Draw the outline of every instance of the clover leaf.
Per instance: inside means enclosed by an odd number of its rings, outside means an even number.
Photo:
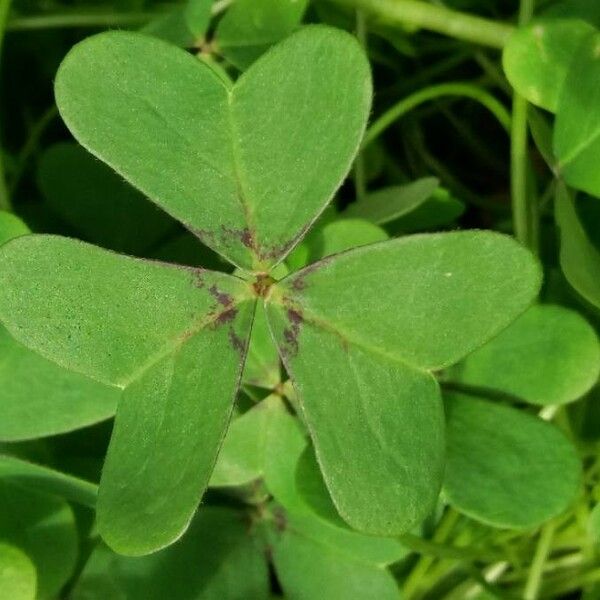
[[[530,305],[540,286],[539,266],[528,251],[508,237],[491,232],[471,231],[414,236],[376,243],[331,256],[278,280],[276,268],[312,225],[342,183],[359,148],[370,108],[371,84],[366,55],[350,34],[314,25],[300,30],[262,56],[234,83],[227,83],[206,64],[162,41],[134,33],[114,32],[97,35],[74,47],[63,63],[56,79],[56,97],[63,118],[78,141],[238,268],[234,275],[122,256],[76,240],[44,235],[18,237],[0,249],[0,316],[14,338],[57,364],[123,390],[101,480],[97,508],[98,530],[109,546],[121,553],[142,556],[172,543],[185,531],[210,478],[227,427],[242,372],[256,305],[264,302],[269,327],[294,385],[323,476],[337,510],[349,525],[368,534],[397,535],[410,529],[434,507],[443,481],[445,446],[443,405],[434,372],[458,361],[504,329]],[[271,464],[265,465],[265,479],[285,488],[285,477]],[[300,557],[311,545],[291,540]]]

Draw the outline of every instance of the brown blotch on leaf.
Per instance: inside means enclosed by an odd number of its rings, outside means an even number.
[[[256,296],[264,298],[267,294],[270,288],[276,281],[267,273],[263,273],[257,275],[255,280],[253,284],[253,288]]]
[[[237,308],[233,307],[225,310],[219,313],[215,318],[214,323],[215,327],[221,325],[228,323],[234,320],[238,312]]]
[[[230,306],[233,302],[233,297],[229,294],[222,292],[213,284],[208,290],[213,297],[217,300],[217,302],[223,306]]]
[[[300,312],[296,309],[292,308],[288,308],[287,312],[287,316],[290,326],[283,330],[283,336],[285,344],[282,350],[287,359],[294,356],[298,353],[298,337],[300,332],[300,328],[304,320]]]
[[[243,339],[237,334],[232,325],[229,330],[229,339],[232,347],[242,355],[246,352],[246,345]]]

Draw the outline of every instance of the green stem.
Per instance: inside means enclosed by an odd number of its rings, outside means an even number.
[[[136,27],[144,24],[166,13],[164,11],[144,12],[133,12],[117,13],[101,10],[82,13],[59,13],[44,15],[22,16],[15,16],[7,22],[7,31],[21,31],[62,28],[93,27],[103,28],[112,27]]]
[[[403,597],[408,600],[414,597],[420,586],[423,578],[436,559],[430,555],[422,555],[417,562],[412,570],[406,578],[403,588]],[[443,543],[447,539],[460,516],[456,511],[449,508],[440,521],[433,537],[434,543]]]
[[[556,525],[552,522],[548,522],[542,529],[530,568],[524,591],[524,600],[537,600],[544,570],[545,563],[549,554]]]
[[[40,140],[49,125],[58,115],[57,107],[53,105],[42,114],[42,115],[34,124],[25,143],[22,148],[16,160],[16,165],[11,179],[10,192],[13,196],[21,181],[23,175],[31,158],[37,150]]]
[[[454,96],[467,97],[480,103],[492,113],[500,123],[505,130],[510,131],[511,125],[511,118],[509,113],[503,105],[493,95],[478,87],[469,83],[451,82],[431,86],[418,91],[403,99],[389,109],[376,120],[367,131],[363,143],[363,148],[367,146],[397,120],[421,104],[425,102],[445,96]]]
[[[516,92],[513,96],[512,113],[511,144],[511,193],[513,216],[513,226],[516,239],[536,253],[538,245],[538,229],[539,221],[537,200],[531,197],[528,186],[528,172],[529,168],[528,151],[528,102]],[[534,0],[521,0],[519,15],[519,24],[524,24],[531,18],[534,8]]]
[[[10,211],[12,207],[6,182],[4,163],[4,150],[0,141],[0,210],[5,210]],[[0,0],[0,68],[2,63],[2,49],[8,16],[9,12],[10,12],[11,0]]]
[[[95,7],[91,6],[84,12],[67,11],[62,13],[44,14],[21,16],[14,16],[8,20],[6,30],[11,31],[24,31],[44,29],[88,27],[96,28],[119,27],[135,27],[143,25],[155,19],[168,14],[170,10],[177,8],[179,4],[174,2],[162,4],[152,11],[116,12],[107,9],[102,5]],[[218,0],[213,4],[211,12],[213,16],[221,13],[230,5],[232,0]]]
[[[514,27],[510,25],[475,16],[418,0],[331,0],[337,3],[353,9],[359,8],[388,25],[402,27],[409,26],[426,29],[461,40],[496,48],[503,48]]]

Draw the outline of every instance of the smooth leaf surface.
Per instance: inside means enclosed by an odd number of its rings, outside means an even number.
[[[448,451],[444,491],[449,502],[459,510],[477,520],[494,526],[519,529],[535,527],[565,510],[574,499],[581,483],[581,466],[575,449],[560,430],[551,424],[515,409],[455,393],[447,396],[447,423]]]
[[[574,203],[574,199],[565,186],[559,186],[556,193],[555,214],[556,221],[560,230],[560,264],[565,277],[575,290],[589,302],[600,308],[600,252],[591,241],[578,217]]]
[[[338,512],[353,528],[373,534],[389,535],[402,533],[411,527],[432,508],[441,485],[444,453],[443,414],[437,385],[432,376],[370,350],[315,322],[299,320],[299,313],[288,313],[280,307],[272,306],[269,311],[271,327],[281,349],[283,360],[295,386],[325,480]]]
[[[30,489],[34,492],[41,492],[56,496],[93,508],[95,505],[97,493],[97,486],[87,481],[35,463],[16,457],[0,454],[0,480],[11,482]]]
[[[114,429],[101,478],[97,509],[98,530],[111,548],[123,554],[142,555],[159,549],[178,539],[188,526],[208,482],[228,424],[239,382],[254,310],[254,303],[249,301],[238,306],[226,325],[207,327],[192,336],[172,355],[167,356],[149,368],[125,390],[119,404]]]
[[[2,391],[0,395],[0,441],[17,441],[62,433],[85,427],[109,418],[114,415],[120,394],[118,389],[104,385],[77,373],[69,371],[33,352],[14,340],[4,328],[0,326],[0,383]]]
[[[39,185],[49,204],[61,217],[88,241],[108,249],[131,254],[139,254],[149,249],[161,240],[175,225],[174,221],[157,208],[108,167],[93,157],[81,147],[73,143],[59,143],[49,148],[42,156],[38,170]]]
[[[286,39],[249,69],[231,88],[213,70],[184,51],[142,35],[120,32],[103,33],[78,44],[63,61],[56,80],[56,98],[63,118],[80,143],[199,236],[201,240],[240,267],[266,268],[281,259],[324,207],[346,175],[362,136],[370,108],[371,90],[369,68],[364,54],[352,36],[326,27],[308,27]]]
[[[14,238],[30,233],[30,231],[26,224],[18,217],[6,211],[0,211],[0,245]]]
[[[5,543],[0,543],[0,590],[5,598],[12,600],[35,600],[36,596],[36,572],[35,567],[27,555],[16,547]]]
[[[345,527],[340,527],[315,516],[302,495],[299,486],[297,466],[306,446],[306,438],[296,419],[287,412],[281,399],[272,396],[270,425],[266,439],[265,452],[265,468],[264,477],[267,488],[277,501],[285,507],[284,521],[292,528],[301,531],[302,535],[331,548],[353,559],[372,564],[383,566],[401,559],[407,551],[396,539],[369,536],[360,534]]]
[[[527,308],[537,293],[540,282],[539,268],[533,256],[509,237],[481,230],[410,236],[346,252],[314,264],[286,278],[274,288],[273,299],[296,308],[302,318],[335,333],[348,342],[420,368],[439,369],[454,363],[498,333]]]
[[[554,135],[554,150],[558,160],[558,168],[562,177],[568,185],[600,197],[600,172],[597,168],[597,161],[600,150],[600,88],[597,83],[600,78],[600,33],[595,33],[587,38],[575,54],[571,68],[560,93]]]
[[[0,539],[18,547],[27,554],[36,567],[37,575],[37,600],[49,600],[55,597],[74,571],[77,557],[77,534],[73,512],[67,503],[60,499],[24,488],[8,481],[0,481]]]
[[[337,549],[320,544],[292,529],[285,529],[273,549],[273,559],[276,571],[286,597],[292,600],[313,600],[317,598],[325,600],[337,600],[341,598],[349,598],[360,600],[374,598],[389,600],[398,598],[398,588],[392,575],[384,569],[349,558]]]
[[[217,50],[231,63],[240,69],[245,70],[258,58],[273,45],[292,33],[300,24],[308,4],[307,0],[236,0],[218,23],[215,34]]]
[[[432,194],[430,198],[426,200],[414,210],[400,217],[388,225],[387,229],[397,237],[402,234],[425,232],[429,230],[435,231],[446,228],[455,226],[457,219],[466,211],[466,204],[457,198],[446,189],[439,187]]]
[[[393,538],[363,535],[344,527],[339,527],[308,514],[286,513],[286,527],[305,538],[309,539],[332,552],[347,558],[371,565],[382,567],[389,565],[404,558],[408,552],[406,548],[402,546],[398,540]]]
[[[342,219],[327,224],[316,232],[315,236],[311,237],[309,260],[310,262],[357,247],[387,240],[389,237],[385,230],[363,219]]]
[[[519,28],[513,33],[503,51],[503,68],[510,83],[518,93],[532,103],[551,112],[557,111],[562,88],[578,48],[594,31],[594,27],[586,22],[575,20],[541,20]]]
[[[243,374],[243,383],[267,389],[272,389],[280,383],[281,377],[279,356],[270,332],[263,303],[258,303],[253,323],[251,337]]]
[[[0,397],[0,441],[16,441],[61,433],[90,425],[110,417],[114,414],[119,394],[118,390],[98,383],[85,377],[62,368],[54,363],[27,349],[12,338],[4,327],[0,326],[0,386],[2,390]],[[25,224],[9,213],[0,213],[0,240],[4,242],[13,237],[17,237],[30,232]]]
[[[466,232],[449,234],[416,236],[368,246],[332,257],[288,277],[271,289],[268,317],[283,360],[295,386],[329,492],[340,515],[355,528],[372,534],[397,535],[408,530],[432,509],[441,485],[444,456],[443,418],[437,383],[426,370],[451,364],[500,330],[527,308],[539,286],[539,269],[529,253],[507,237],[481,232]]]
[[[100,545],[95,549],[86,565],[72,596],[73,600],[206,600],[242,599],[267,600],[269,585],[266,561],[252,538],[242,514],[223,507],[206,507],[201,509],[184,537],[171,547],[151,556],[135,558],[121,556]]]
[[[491,389],[507,393],[527,402],[543,405],[562,404],[576,400],[588,392],[598,379],[600,368],[600,347],[595,331],[589,323],[576,312],[559,306],[537,305],[531,308],[490,342],[473,353],[455,369],[449,377],[469,385]]]
[[[270,417],[270,401],[267,399],[254,407],[233,421],[229,427],[210,480],[210,485],[216,487],[245,485],[261,477],[264,467],[264,455]]]
[[[367,194],[365,198],[350,205],[344,213],[346,217],[362,218],[379,225],[383,225],[411,212],[423,204],[439,186],[439,179],[432,177],[425,177],[404,185],[388,187]]]
[[[63,366],[103,382],[123,387],[152,365],[170,355],[190,337],[210,324],[227,326],[227,321],[235,314],[237,299],[247,297],[247,284],[228,275],[189,268],[177,267],[118,255],[84,243],[64,238],[40,235],[19,238],[3,246],[0,255],[0,317],[11,334],[21,343]]]
[[[184,12],[185,21],[189,29],[193,34],[197,40],[201,40],[205,34],[209,26],[213,4],[213,0],[188,0],[185,7]]]

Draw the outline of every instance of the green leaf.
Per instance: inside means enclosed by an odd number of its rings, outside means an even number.
[[[296,480],[297,492],[315,514],[328,522],[343,527],[347,527],[341,519],[333,503],[324,481],[316,459],[314,449],[309,445],[305,449],[298,461],[296,468]]]
[[[30,231],[26,224],[19,218],[11,213],[4,211],[0,211],[0,245],[3,244],[11,239],[30,233]]]
[[[173,221],[105,165],[97,160],[82,148],[72,143],[59,143],[49,148],[42,156],[38,171],[39,185],[49,204],[61,217],[88,241],[109,249],[130,254],[142,253],[158,243],[175,226]]]
[[[5,543],[0,543],[0,587],[3,597],[12,600],[36,600],[36,572],[35,567],[26,554],[16,547]]]
[[[343,214],[348,217],[362,218],[379,225],[385,224],[395,220],[415,210],[425,202],[439,186],[439,179],[432,177],[425,177],[404,185],[383,188],[374,192],[367,194],[365,198],[350,205]]]
[[[267,389],[273,389],[281,382],[280,362],[278,353],[270,332],[263,303],[258,303],[252,328],[251,336],[243,374],[243,382],[246,384]]]
[[[555,208],[555,217],[560,230],[560,263],[563,273],[570,284],[584,299],[600,308],[600,253],[590,240],[576,212],[573,198],[565,186],[559,185],[557,189]]]
[[[567,184],[596,196],[600,196],[600,172],[597,168],[597,161],[600,150],[600,88],[597,84],[600,77],[600,32],[592,35],[579,47],[560,93],[554,132],[554,150],[558,160],[558,169],[562,177]]]
[[[363,219],[341,219],[327,224],[316,232],[310,239],[310,249],[309,258],[310,262],[357,247],[387,240],[389,236],[383,229]]]
[[[298,322],[297,312],[290,318],[284,309],[272,305],[269,313],[272,329],[282,348],[284,362],[297,390],[327,485],[339,513],[353,528],[373,534],[399,534],[409,529],[433,507],[441,486],[444,448],[443,415],[437,385],[432,376],[357,345],[337,333],[308,321]]]
[[[0,326],[0,386],[4,392],[0,396],[0,440],[5,441],[23,440],[60,433],[87,426],[110,417],[115,413],[119,391],[62,368],[27,349],[13,339],[4,328]],[[0,213],[0,240],[4,235],[3,241],[29,233],[25,224],[9,213]]]
[[[268,600],[269,581],[266,562],[250,532],[242,514],[221,507],[206,507],[201,509],[183,538],[167,549],[151,556],[134,558],[120,556],[101,545],[95,549],[85,567],[72,595],[72,600],[189,600],[217,600],[238,599]]]
[[[590,3],[589,0],[559,0],[546,8],[544,8],[542,12],[544,16],[556,18],[576,18],[584,20],[597,27],[600,27],[600,5],[594,2]]]
[[[263,474],[266,437],[268,433],[271,401],[269,397],[233,421],[229,427],[210,480],[210,485],[216,487],[245,485],[260,478]]]
[[[229,317],[228,326],[206,327],[185,341],[178,350],[154,363],[125,390],[119,405],[113,432],[102,474],[97,508],[98,530],[110,547],[122,554],[141,555],[157,550],[175,541],[186,530],[209,480],[229,420],[239,381],[255,304],[249,301],[239,305]]]
[[[473,353],[450,374],[449,378],[469,385],[501,391],[533,404],[547,405],[552,404],[562,404],[576,400],[588,392],[597,381],[600,370],[600,346],[595,332],[591,325],[576,312],[559,306],[538,305],[531,308],[490,342]]]
[[[77,534],[73,512],[67,503],[60,499],[33,491],[3,480],[0,483],[0,539],[18,547],[27,554],[36,567],[37,575],[37,600],[49,600],[56,597],[63,586],[71,576],[75,568],[77,553]]]
[[[515,30],[503,51],[503,67],[509,81],[515,90],[533,104],[552,112],[557,112],[562,87],[577,51],[587,37],[594,32],[594,26],[579,20],[540,20]]]
[[[286,597],[292,600],[313,600],[317,598],[325,600],[337,600],[343,598],[375,598],[385,600],[397,599],[399,592],[394,578],[386,569],[348,557],[344,552],[337,547],[322,544],[304,535],[302,529],[295,530],[293,520],[291,526],[285,528],[273,546],[273,559],[277,575]]]
[[[163,362],[192,336],[211,326],[227,330],[227,321],[234,316],[237,302],[245,300],[250,292],[244,282],[228,275],[190,268],[171,266],[118,255],[84,243],[60,237],[36,235],[19,238],[3,246],[0,252],[0,317],[11,334],[21,343],[63,366],[103,382],[124,387],[155,363]],[[239,344],[232,336],[232,344]]]
[[[299,27],[308,3],[307,0],[236,0],[220,20],[215,33],[216,48],[228,61],[241,70],[245,70],[257,59],[273,45],[286,37]]]
[[[312,26],[295,33],[263,57],[231,87],[210,68],[187,53],[155,39],[132,33],[107,32],[81,42],[68,54],[56,77],[56,95],[61,114],[79,142],[198,235],[201,240],[239,266],[264,270],[280,260],[301,237],[332,196],[349,169],[363,133],[370,108],[371,90],[368,62],[356,40],[348,34],[322,26]]]
[[[82,375],[62,368],[18,343],[0,325],[0,386],[2,390],[0,397],[0,441],[17,441],[62,433],[85,427],[109,418],[114,415],[120,394],[120,390],[99,383]]]
[[[186,8],[182,6],[176,6],[172,10],[154,19],[140,30],[142,32],[180,47],[183,48],[189,48],[193,46],[196,40],[194,35],[190,29],[186,17]]]
[[[589,536],[592,541],[596,547],[600,547],[600,504],[596,504],[590,512],[588,519],[587,527]]]
[[[307,512],[307,508],[297,492],[296,473],[297,464],[307,443],[306,436],[298,420],[287,411],[283,401],[276,397],[273,401],[273,412],[271,418],[271,424],[266,438],[264,476],[266,486],[274,498],[288,510],[297,513]]]
[[[210,23],[213,4],[213,0],[188,0],[185,7],[184,12],[185,21],[190,31],[195,37],[197,41],[203,39]]]
[[[529,253],[507,237],[479,231],[448,234],[416,236],[377,244],[337,255],[291,275],[271,289],[268,317],[282,357],[296,389],[326,483],[338,512],[352,526],[367,533],[386,535],[403,533],[422,520],[435,504],[442,479],[444,455],[443,415],[437,383],[427,370],[450,365],[501,330],[526,309],[539,288],[539,268]]]
[[[465,203],[455,197],[446,189],[439,187],[433,191],[432,195],[414,210],[405,214],[388,225],[387,229],[397,237],[402,234],[421,232],[429,230],[437,230],[454,225],[456,221],[465,211]]]
[[[334,330],[350,343],[384,354],[418,368],[433,370],[451,365],[496,335],[529,307],[540,286],[540,267],[530,253],[510,238],[490,231],[465,231],[448,233],[410,236],[349,251],[322,261],[289,276],[272,289],[271,300],[297,309],[304,320],[324,330]]]
[[[87,481],[16,457],[5,455],[0,455],[0,480],[8,481],[36,492],[43,492],[93,508],[95,505],[97,493],[97,486]]]
[[[547,422],[518,410],[460,394],[449,394],[447,400],[447,420],[448,453],[444,489],[448,501],[459,510],[477,520],[493,526],[512,528],[532,528],[563,512],[577,496],[581,482],[581,466],[575,449],[560,430]]]
[[[286,527],[304,537],[339,554],[344,557],[379,567],[384,567],[405,558],[408,552],[397,539],[364,535],[351,530],[346,527],[339,527],[309,514],[286,513],[285,519]]]

